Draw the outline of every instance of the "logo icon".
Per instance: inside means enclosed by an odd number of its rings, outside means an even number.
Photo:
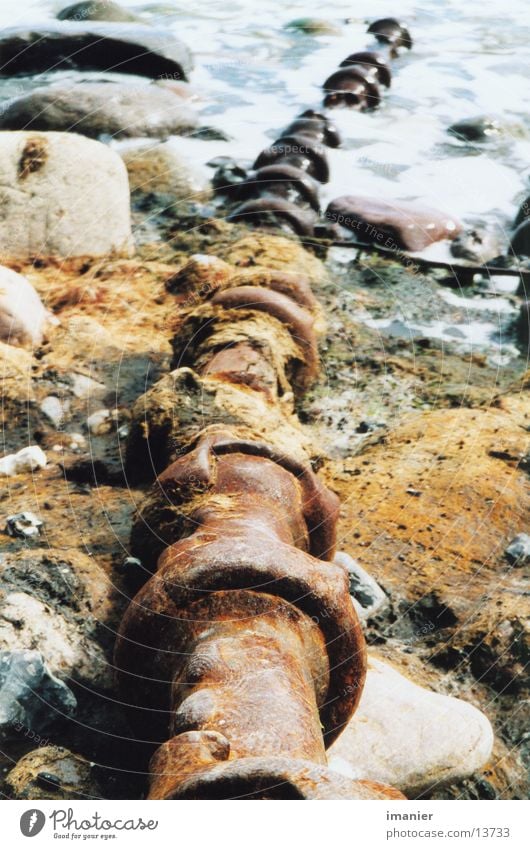
[[[20,829],[23,835],[27,837],[33,837],[40,833],[45,824],[46,818],[44,813],[38,809],[30,809],[22,814],[20,821]]]

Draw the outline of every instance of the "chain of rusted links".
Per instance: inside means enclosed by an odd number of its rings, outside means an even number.
[[[137,404],[128,452],[128,467],[162,469],[136,516],[131,545],[150,576],[131,603],[122,620],[114,657],[123,698],[134,708],[135,722],[161,743],[150,761],[150,799],[246,798],[367,799],[403,798],[397,790],[374,782],[348,779],[327,769],[325,751],[352,716],[360,698],[366,672],[366,648],[350,596],[346,571],[333,563],[339,501],[314,474],[287,400],[305,391],[318,373],[318,334],[323,328],[322,314],[307,279],[299,273],[265,268],[241,270],[215,257],[194,256],[167,284],[182,301],[173,344],[175,370]]]
[[[217,192],[226,195],[229,204],[235,203],[228,216],[228,220],[251,223],[281,225],[302,237],[333,235],[333,227],[317,224],[320,211],[319,196],[319,185],[329,181],[329,168],[325,147],[340,147],[341,141],[337,129],[324,112],[307,109],[287,126],[276,140],[259,154],[250,172],[243,181],[231,184],[223,181],[221,173],[217,180]],[[388,61],[397,56],[400,49],[412,49],[412,39],[407,29],[394,18],[385,18],[372,23],[367,31],[376,41],[378,47],[355,52],[346,57],[338,69],[327,78],[322,87],[324,92],[323,109],[347,108],[362,111],[376,110],[381,101],[381,86],[390,87],[392,76]]]

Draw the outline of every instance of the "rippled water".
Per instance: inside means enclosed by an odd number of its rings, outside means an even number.
[[[502,243],[521,200],[529,193],[530,135],[530,14],[527,0],[506,0],[502,4],[488,0],[430,0],[426,2],[357,0],[339,0],[326,6],[316,0],[298,0],[284,5],[276,0],[244,1],[208,0],[190,11],[190,3],[168,2],[157,4],[131,0],[124,4],[152,23],[169,27],[193,49],[196,67],[190,79],[203,98],[200,105],[206,123],[220,127],[232,138],[230,142],[185,141],[187,153],[203,163],[219,153],[250,161],[303,108],[321,104],[321,83],[349,53],[372,44],[366,33],[367,22],[390,14],[407,23],[414,39],[414,48],[393,62],[393,84],[376,112],[363,114],[346,110],[334,110],[334,118],[344,137],[343,149],[330,151],[331,181],[322,191],[323,206],[331,197],[350,192],[400,199],[418,199],[457,215],[467,224],[483,223],[497,230]],[[3,0],[0,10],[0,25],[44,23],[68,3],[43,0]],[[484,144],[466,144],[446,134],[449,124],[485,113],[499,119],[503,131]],[[314,37],[285,28],[290,20],[308,16],[324,18],[337,27],[337,34]],[[30,81],[0,81],[0,98],[12,96]],[[430,256],[442,256],[439,245],[429,248]]]
[[[154,23],[163,23],[190,44],[197,59],[192,81],[204,94],[204,113],[233,137],[233,142],[199,146],[200,156],[223,152],[251,159],[302,107],[320,104],[322,82],[349,53],[370,43],[365,22],[390,14],[398,16],[408,24],[415,41],[414,49],[394,62],[394,82],[377,112],[364,114],[335,109],[336,120],[344,133],[345,149],[330,152],[332,176],[325,199],[347,191],[405,199],[419,198],[471,221],[486,220],[504,227],[513,217],[516,207],[528,188],[530,151],[530,11],[527,0],[506,0],[503,4],[489,0],[432,0],[428,2],[356,0],[339,0],[325,6],[316,0],[300,0],[284,5],[276,0],[251,1],[208,0],[190,11],[190,2],[152,4],[131,0],[124,4]],[[501,135],[483,145],[467,145],[447,135],[446,129],[453,121],[485,113],[498,116],[504,129]],[[67,3],[39,0],[3,0],[0,11],[1,25],[45,21]],[[324,17],[337,26],[340,34],[314,37],[285,29],[286,22],[301,16]]]

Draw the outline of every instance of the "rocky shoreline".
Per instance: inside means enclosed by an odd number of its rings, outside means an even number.
[[[223,220],[207,205],[211,190],[204,175],[188,175],[166,142],[149,144],[147,162],[141,152],[120,156],[106,145],[68,131],[66,126],[2,131],[0,145],[6,213],[0,232],[4,301],[0,301],[4,435],[0,635],[0,702],[3,795],[8,798],[144,798],[153,740],[138,741],[116,685],[113,655],[116,633],[131,596],[146,579],[130,529],[156,472],[174,458],[174,436],[211,424],[220,407],[231,422],[310,458],[313,470],[341,502],[337,541],[360,618],[369,651],[368,680],[356,715],[328,753],[330,767],[346,778],[391,784],[410,798],[526,798],[528,695],[528,567],[529,379],[522,356],[501,367],[495,357],[399,328],[387,334],[366,322],[366,313],[387,315],[397,300],[421,320],[444,311],[449,327],[463,320],[458,305],[439,297],[445,289],[439,272],[417,272],[383,257],[345,257],[325,247],[305,246],[295,234]],[[237,396],[221,396],[204,379],[186,412],[175,371],[175,358],[187,314],[208,304],[222,266],[224,262],[237,286],[249,281],[257,268],[274,273],[286,272],[307,279],[321,311],[320,368],[314,383],[296,397],[284,386],[281,411],[255,397],[242,414]]]

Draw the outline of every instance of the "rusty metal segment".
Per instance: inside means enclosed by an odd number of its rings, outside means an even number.
[[[324,636],[330,669],[329,689],[320,710],[327,747],[335,739],[353,714],[360,698],[366,671],[366,658],[364,638],[348,592],[346,575],[342,569],[318,561],[309,555],[283,543],[271,544],[270,536],[253,531],[244,535],[231,530],[230,535],[208,533],[207,528],[203,539],[200,531],[165,550],[159,561],[159,571],[139,592],[125,614],[120,631],[120,642],[129,644],[118,666],[144,678],[147,683],[155,671],[155,678],[166,680],[175,674],[189,636],[187,608],[206,594],[226,591],[249,590],[261,595],[272,594],[289,602],[318,624]],[[172,666],[169,673],[157,671],[165,669],[168,663]]]
[[[246,799],[351,800],[400,800],[405,798],[400,792],[391,787],[376,782],[350,779],[336,773],[324,766],[299,759],[280,757],[259,757],[231,760],[229,743],[222,735],[204,732],[192,732],[171,739],[156,752],[150,763],[151,784],[148,799]]]
[[[307,371],[306,379],[309,383],[315,377],[318,370],[318,354],[316,336],[313,325],[312,315],[288,296],[262,287],[240,286],[218,292],[212,297],[212,302],[229,309],[247,309],[260,311],[272,316],[287,326],[297,345],[302,348]]]
[[[198,488],[206,489],[213,486],[215,479],[215,458],[232,453],[264,458],[281,467],[293,475],[302,489],[303,513],[310,539],[309,550],[313,556],[325,560],[332,560],[335,554],[336,538],[336,523],[338,518],[339,498],[324,486],[309,465],[289,456],[268,444],[239,437],[237,431],[219,426],[211,426],[198,434],[196,442],[188,452],[174,462],[159,476],[155,487],[160,488],[162,494],[174,503],[182,503],[186,498],[196,494]]]

